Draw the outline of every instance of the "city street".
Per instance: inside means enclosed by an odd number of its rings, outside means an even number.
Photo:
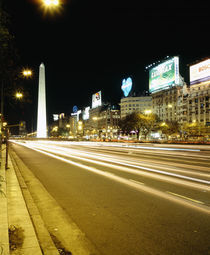
[[[101,253],[105,255],[204,255],[210,254],[210,147],[206,146],[176,145],[140,144],[83,142],[25,141],[12,141],[12,146],[16,153],[45,187],[52,196],[74,221]]]

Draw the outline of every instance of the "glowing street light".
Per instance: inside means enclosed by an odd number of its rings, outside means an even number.
[[[60,12],[62,8],[61,0],[44,0],[40,1],[42,2],[41,7],[43,10],[45,15],[47,13],[54,14],[56,12]]]
[[[150,110],[145,110],[144,112],[147,116],[147,114],[151,114],[153,112]]]
[[[29,69],[25,69],[22,71],[22,75],[27,78],[32,76],[32,71]]]
[[[23,94],[20,92],[16,92],[15,96],[18,100],[19,99],[23,98]]]
[[[163,126],[167,126],[168,125],[164,122],[161,123],[162,128]]]
[[[59,1],[60,0],[43,0],[44,5],[48,7],[53,6],[58,6],[60,4]]]

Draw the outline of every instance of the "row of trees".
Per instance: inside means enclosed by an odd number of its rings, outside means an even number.
[[[25,83],[22,74],[22,68],[20,64],[20,57],[17,50],[15,37],[12,32],[12,25],[11,18],[6,9],[6,1],[0,0],[0,95],[1,93],[0,102],[0,111],[6,122],[7,121],[19,121],[17,115],[24,112],[25,103],[31,103],[31,98],[29,88],[25,86]],[[20,92],[24,95],[21,101],[21,105],[15,96],[16,92]]]
[[[210,136],[210,127],[201,124],[196,122],[194,123],[188,123],[182,126],[176,121],[166,121],[164,122],[159,119],[157,115],[150,113],[152,114],[135,113],[135,112],[128,115],[124,118],[120,120],[119,125],[122,133],[128,135],[135,131],[137,140],[139,140],[140,136],[147,140],[149,135],[152,132],[160,132],[168,140],[170,136],[175,136],[179,135],[183,139],[188,139],[192,137]]]

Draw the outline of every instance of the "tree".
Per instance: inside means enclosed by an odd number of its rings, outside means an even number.
[[[187,138],[192,137],[197,138],[202,136],[206,136],[208,137],[210,133],[210,127],[205,125],[202,123],[196,122],[192,122],[194,123],[187,123],[183,126],[182,130],[184,134],[184,137]]]
[[[155,131],[158,127],[158,124],[159,120],[157,116],[158,115],[156,115],[152,113],[148,114],[140,114],[141,121],[142,125],[141,130],[142,133],[145,137],[145,139],[146,141],[149,134],[151,131]]]
[[[180,131],[180,127],[177,121],[165,121],[167,122],[160,123],[159,128],[162,132],[162,134],[164,134],[167,138],[168,141],[168,137],[173,134],[178,133]]]
[[[145,139],[147,139],[148,134],[157,127],[158,119],[157,115],[151,114],[153,113],[149,114],[137,113],[135,112],[128,115],[120,121],[119,125],[121,129],[125,134],[129,134],[132,131],[136,131],[137,135],[137,139],[139,140],[139,137],[141,133],[145,136]]]
[[[9,28],[10,24],[10,20],[9,16],[6,11],[3,10],[2,4],[0,4],[0,79],[5,81],[14,77],[14,71],[15,61],[17,57],[17,52],[15,46],[14,40],[14,36],[10,33]]]
[[[128,115],[119,121],[119,126],[121,130],[123,133],[128,135],[131,131],[135,131],[137,134],[137,139],[139,139],[139,137],[141,126],[141,121],[140,117],[138,113],[135,112]]]

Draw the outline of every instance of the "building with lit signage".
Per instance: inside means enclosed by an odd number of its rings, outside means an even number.
[[[210,59],[208,58],[204,60],[190,66],[190,86],[184,86],[182,89],[178,99],[178,108],[179,116],[178,120],[182,125],[186,123],[199,123],[204,126],[210,126]]]
[[[177,121],[182,126],[187,123],[199,123],[203,125],[210,125],[210,103],[209,99],[210,95],[210,63],[209,58],[204,60],[190,66],[190,84],[188,85],[180,78],[181,84],[170,87],[167,89],[163,88],[163,89],[152,93],[152,105],[153,113],[157,114],[161,121]]]
[[[179,58],[175,56],[174,58],[169,58],[163,62],[149,69],[149,90],[152,96],[152,112],[158,116],[160,120],[165,121],[177,121],[178,115],[178,98],[180,94],[181,89],[184,84],[184,80],[179,73]]]
[[[127,116],[127,115],[133,113],[131,112],[143,113],[148,110],[152,110],[152,97],[150,96],[142,96],[138,97],[126,97],[121,99],[120,104],[120,112],[121,118],[123,118]]]
[[[113,106],[109,105],[103,105],[96,108],[94,108],[90,109],[89,114],[89,119],[85,120],[84,123],[84,135],[88,138],[92,138],[99,139],[106,138],[110,139],[117,138],[118,130],[118,123],[120,119],[120,111]]]

